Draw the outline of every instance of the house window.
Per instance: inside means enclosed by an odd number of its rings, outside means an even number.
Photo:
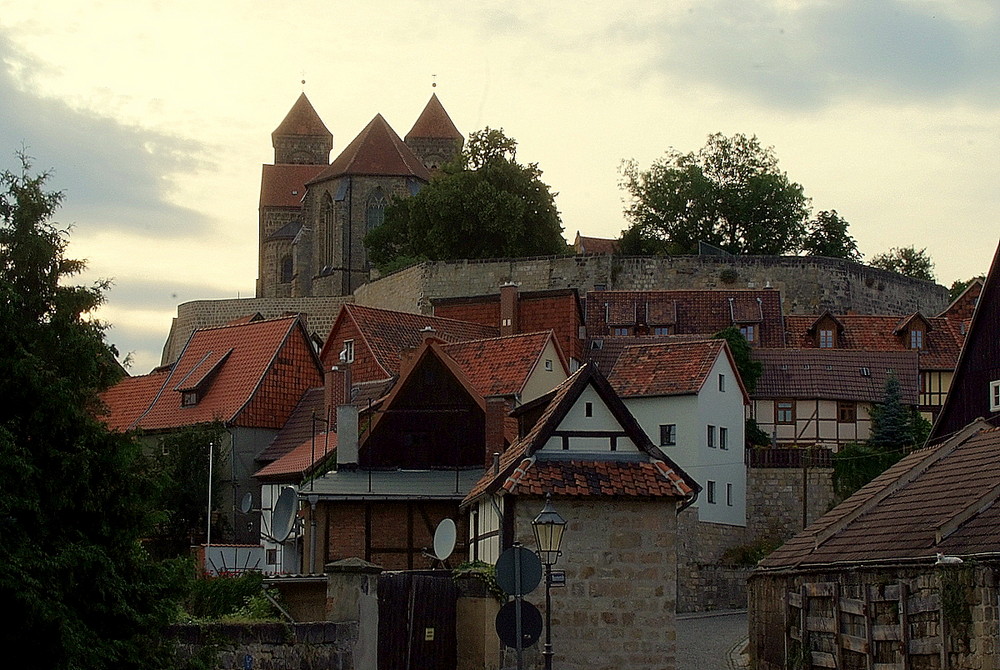
[[[553,362],[551,359],[547,359],[546,358],[544,367],[545,371],[553,371]]]
[[[186,391],[182,393],[181,402],[181,407],[188,407],[196,405],[198,402],[198,395],[197,391]]]
[[[725,374],[718,374],[718,387],[720,392],[725,392]]]
[[[715,447],[715,426],[711,425],[707,425],[707,441],[708,447],[713,448]]]
[[[819,348],[834,348],[834,330],[819,330]]]
[[[756,331],[756,326],[751,324],[752,325],[744,325],[739,328],[740,332],[744,337],[748,343],[752,343],[756,341],[757,334]]]
[[[653,328],[653,335],[658,336],[666,336],[671,334],[669,326],[657,326]]]
[[[719,448],[724,450],[728,448],[728,429],[725,427],[719,427]]]
[[[990,384],[990,411],[995,412],[1000,411],[1000,381],[992,381]]]
[[[727,506],[733,506],[733,487],[732,483],[726,483],[726,498]]]
[[[354,340],[344,340],[344,347],[341,353],[341,362],[348,363],[353,363],[355,359]]]
[[[923,341],[924,331],[919,329],[915,329],[910,331],[910,349],[920,350],[923,349]]]
[[[855,423],[857,419],[857,407],[855,402],[838,402],[838,423]]]
[[[586,402],[585,405],[585,416],[588,417],[592,417],[593,415],[593,403],[591,402]]]
[[[795,421],[795,406],[793,401],[787,400],[780,400],[776,402],[775,409],[775,423],[780,424],[793,424]]]
[[[278,550],[275,548],[268,548],[266,555],[266,560],[267,564],[272,565],[277,565],[278,561]]]
[[[630,335],[630,327],[612,327],[611,332],[612,336],[626,336]]]
[[[660,446],[672,446],[676,444],[676,424],[662,424],[659,426],[660,430]]]
[[[707,484],[707,500],[709,504],[716,504],[716,482],[708,479]]]

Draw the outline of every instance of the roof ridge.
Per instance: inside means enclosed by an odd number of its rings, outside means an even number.
[[[546,331],[535,331],[528,333],[519,333],[483,338],[479,338],[468,340],[463,340],[455,342],[445,343],[444,347],[452,347],[480,342],[484,342],[504,340],[518,338],[526,338],[545,337],[553,332],[551,329]],[[460,323],[467,323],[460,321]]]
[[[264,318],[254,321],[242,323],[230,323],[201,327],[192,332],[201,332],[224,329],[268,324],[287,319],[292,319],[299,318],[300,314],[296,313],[277,317],[272,317]]]

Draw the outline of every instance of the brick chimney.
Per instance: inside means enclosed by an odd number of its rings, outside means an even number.
[[[335,417],[337,407],[346,401],[346,385],[349,384],[349,370],[348,366],[341,367],[335,366],[325,372],[324,389],[324,417]],[[336,426],[331,426],[329,430],[334,431]]]
[[[506,396],[487,396],[486,401],[485,430],[485,447],[484,464],[486,469],[492,468],[494,463],[494,454],[502,453],[505,448],[505,424],[510,408],[510,402]]]
[[[500,336],[516,335],[519,331],[518,316],[518,285],[512,282],[508,282],[500,286]]]

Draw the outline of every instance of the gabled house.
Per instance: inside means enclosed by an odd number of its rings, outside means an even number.
[[[321,368],[307,333],[297,315],[278,319],[241,321],[233,325],[195,330],[175,364],[142,377],[126,378],[120,387],[114,387],[103,397],[109,410],[105,422],[120,431],[140,430],[144,441],[154,446],[161,436],[184,427],[220,422],[226,430],[222,452],[228,454],[228,462],[216,464],[227,486],[227,497],[214,504],[232,532],[222,540],[250,544],[258,544],[259,512],[244,513],[238,508],[245,494],[250,493],[255,502],[259,499],[258,485],[253,478],[256,458],[282,428],[305,391],[322,383]]]
[[[568,667],[608,667],[653,668],[674,667],[675,637],[677,513],[692,502],[701,487],[650,440],[607,382],[594,367],[586,364],[550,393],[520,409],[526,431],[479,480],[462,504],[469,510],[469,558],[495,562],[501,551],[516,542],[534,548],[531,521],[542,508],[547,494],[567,524],[557,568],[564,571],[569,588],[552,593],[553,608],[560,624],[552,629],[555,664]],[[538,589],[526,598],[541,606],[545,589]],[[641,651],[635,647],[641,636]]]
[[[919,361],[916,351],[871,351],[824,349],[755,349],[752,357],[763,365],[763,373],[752,395],[752,416],[763,431],[779,446],[819,446],[836,450],[847,444],[866,441],[870,435],[872,406],[884,400],[887,377],[894,375],[900,382],[903,404],[915,407],[918,401]]]
[[[703,492],[696,504],[700,521],[740,526],[746,526],[746,469],[744,458],[746,408],[750,402],[727,343],[719,339],[625,347],[608,379],[610,384],[646,433],[674,462],[692,474],[702,487]]]

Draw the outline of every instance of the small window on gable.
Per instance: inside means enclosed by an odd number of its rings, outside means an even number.
[[[924,331],[920,329],[914,329],[910,331],[910,336],[909,349],[922,350],[924,347]]]
[[[740,332],[744,337],[748,343],[752,343],[756,342],[757,338],[757,331],[756,326],[752,324],[748,324],[739,327]]]
[[[989,388],[990,398],[990,411],[995,412],[1000,412],[1000,381],[992,381]]]
[[[718,387],[720,392],[725,392],[725,374],[718,374]]]
[[[819,332],[819,348],[835,348],[835,331],[831,329],[821,329]]]
[[[544,367],[545,371],[553,371],[553,361],[550,359],[546,359],[545,362]]]
[[[355,359],[354,339],[344,341],[344,347],[341,353],[341,362],[346,363],[353,363]]]
[[[660,430],[660,446],[674,446],[676,443],[676,424],[662,424],[659,426]]]
[[[593,415],[593,403],[591,402],[586,402],[585,405],[585,416],[588,417],[592,417]]]

